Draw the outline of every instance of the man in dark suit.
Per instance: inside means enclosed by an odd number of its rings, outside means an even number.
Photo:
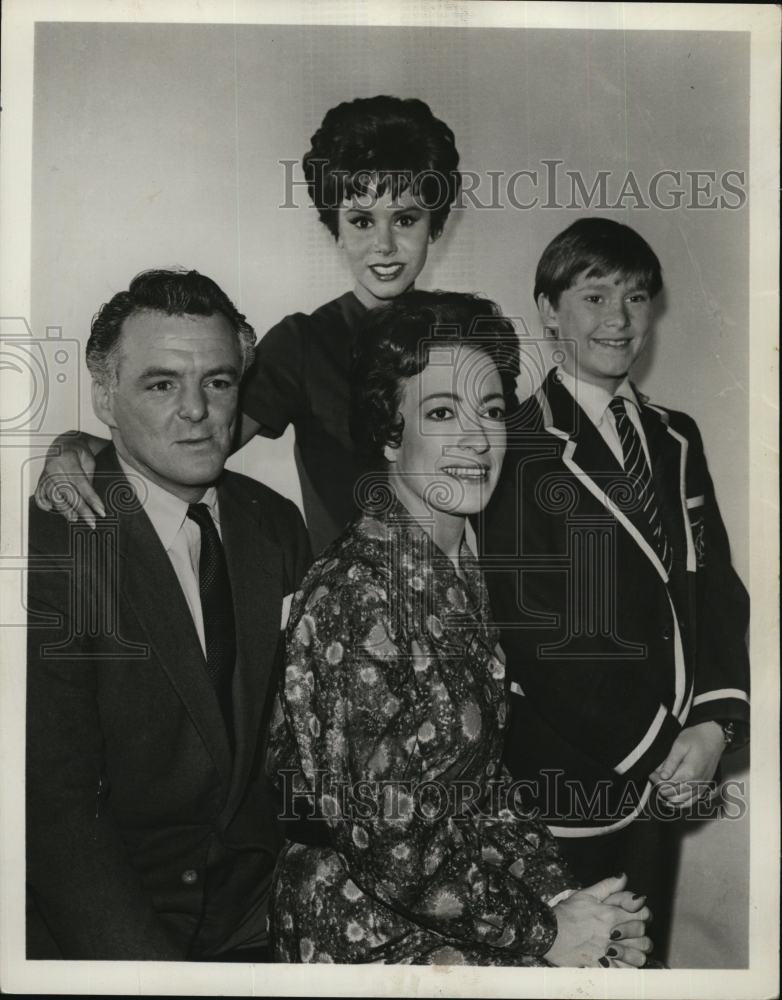
[[[686,414],[654,406],[629,382],[628,371],[645,344],[651,320],[651,300],[662,286],[660,262],[648,244],[630,228],[605,219],[587,218],[574,223],[548,246],[537,269],[535,295],[545,326],[557,334],[559,364],[510,422],[508,450],[500,482],[479,526],[493,613],[501,629],[512,698],[512,720],[505,761],[518,786],[519,804],[540,809],[576,875],[585,883],[625,870],[631,890],[646,895],[655,918],[654,943],[663,951],[676,869],[678,823],[671,821],[705,792],[724,750],[737,748],[748,740],[749,672],[745,639],[748,623],[748,595],[731,565],[729,546],[695,422]]]
[[[296,506],[256,481],[223,470],[233,441],[240,379],[252,358],[254,331],[215,283],[193,271],[154,271],[141,274],[94,317],[87,353],[96,415],[111,428],[112,443],[97,457],[95,485],[104,513],[95,526],[30,506],[28,667],[27,680],[27,958],[262,961],[266,959],[266,903],[280,840],[276,805],[263,768],[270,697],[283,652],[284,613],[311,560],[306,528]]]

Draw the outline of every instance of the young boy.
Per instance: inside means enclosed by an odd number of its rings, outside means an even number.
[[[539,808],[582,884],[624,870],[634,891],[648,896],[656,948],[663,946],[675,875],[677,823],[668,822],[706,790],[692,783],[711,781],[723,751],[741,746],[748,739],[748,594],[731,566],[729,546],[695,422],[686,414],[652,405],[631,384],[628,371],[643,349],[650,328],[652,300],[662,287],[661,265],[650,246],[631,228],[602,218],[584,218],[559,234],[545,250],[536,272],[535,298],[545,326],[558,338],[558,365],[512,421],[502,478],[480,526],[493,614],[502,629],[513,708],[505,761],[518,786],[517,803]]]

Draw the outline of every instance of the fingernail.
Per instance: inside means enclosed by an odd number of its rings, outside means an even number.
[[[605,957],[601,957],[598,962],[598,964],[605,968],[609,968],[610,964],[609,960]]]
[[[611,939],[616,940],[620,938],[621,936],[621,931],[618,929],[616,929],[611,932],[610,937]]]
[[[105,517],[106,513],[104,507],[100,504],[97,509],[101,517]]]
[[[626,873],[622,872],[620,872],[614,875],[615,879],[620,879],[624,877]]]
[[[618,952],[615,948],[611,947],[609,947],[606,951],[606,955],[610,957],[616,957],[618,956]]]
[[[645,898],[643,895],[639,894],[634,894],[632,897],[633,900],[637,900],[640,899]]]

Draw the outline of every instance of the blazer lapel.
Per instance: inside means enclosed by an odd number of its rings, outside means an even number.
[[[549,404],[553,427],[562,438],[566,435],[572,446],[568,450],[570,459],[582,470],[585,478],[593,479],[602,491],[605,487],[607,478],[621,476],[623,472],[622,467],[591,420],[569,392],[556,379],[556,373],[551,371],[544,384],[544,390]]]
[[[674,561],[686,563],[687,555],[687,541],[682,502],[683,478],[683,448],[687,444],[669,432],[667,414],[641,402],[641,420],[647,440],[652,466],[652,476],[662,522],[672,549]],[[635,390],[640,401],[640,394]]]
[[[577,404],[569,392],[557,382],[552,371],[544,384],[544,390],[552,422],[548,429],[565,441],[562,457],[564,463],[576,476],[581,486],[604,505],[626,530],[664,577],[665,571],[660,561],[646,537],[647,525],[641,521],[639,512],[624,512],[609,500],[613,485],[621,486],[625,478],[624,470],[589,417]],[[663,440],[657,449],[670,461],[671,451],[668,443]],[[649,445],[647,426],[643,424]],[[650,453],[654,465],[654,457],[650,446]],[[658,429],[649,427],[655,431],[656,442]],[[621,490],[616,500],[623,494]],[[659,474],[664,474],[662,467]]]
[[[233,685],[233,695],[236,731],[236,750],[231,791],[224,816],[227,822],[239,804],[247,783],[250,769],[257,760],[260,723],[268,693],[280,637],[284,582],[283,549],[262,531],[262,509],[257,501],[247,496],[228,477],[218,490],[222,539],[230,576],[237,634],[237,661]]]
[[[174,569],[149,518],[139,505],[128,502],[131,487],[118,462],[112,446],[98,457],[96,489],[106,502],[108,512],[115,509],[119,524],[119,553],[122,564],[122,586],[125,597],[133,609],[150,645],[165,671],[211,756],[226,793],[230,787],[232,767],[228,740],[217,697],[207,674],[205,659],[192,617]]]

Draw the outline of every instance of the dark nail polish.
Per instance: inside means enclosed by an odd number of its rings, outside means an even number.
[[[645,897],[639,894],[634,894],[632,897],[633,900],[637,900]]]
[[[614,875],[615,878],[620,879],[624,877],[625,873],[623,872],[619,872]]]
[[[616,957],[618,956],[618,952],[615,948],[611,947],[609,947],[606,951],[606,955],[610,957]]]
[[[601,957],[598,962],[598,964],[605,968],[606,968],[610,967],[610,963],[608,959],[604,957]]]
[[[621,931],[618,929],[616,929],[611,932],[610,937],[612,940],[616,940],[620,938],[621,938]]]

